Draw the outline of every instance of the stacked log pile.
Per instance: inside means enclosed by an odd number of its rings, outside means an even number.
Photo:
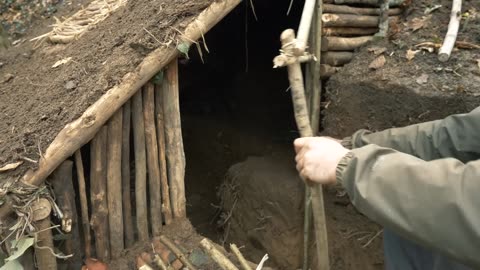
[[[381,13],[377,0],[329,0],[323,7],[322,21],[323,25],[322,34],[322,44],[321,67],[320,73],[322,78],[327,78],[333,75],[344,65],[350,62],[354,56],[353,51],[373,40],[374,36],[379,30],[378,26]],[[390,0],[390,6],[388,13],[390,21],[398,20],[402,12],[402,8],[400,5],[404,2],[399,0]]]

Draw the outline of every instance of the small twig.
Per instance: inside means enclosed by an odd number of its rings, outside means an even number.
[[[38,162],[34,160],[27,157],[21,156],[19,156],[19,158],[31,163],[36,164],[38,164]]]
[[[222,253],[217,249],[214,246],[208,239],[204,238],[200,243],[200,244],[205,251],[205,252],[209,254],[210,256],[222,269],[227,270],[238,270],[238,268]]]
[[[184,265],[185,266],[190,270],[196,270],[197,268],[192,264],[178,247],[169,239],[165,236],[163,234],[160,238],[161,242],[171,250]]]
[[[237,258],[241,265],[243,269],[244,270],[252,270],[252,269],[249,265],[247,261],[242,254],[239,249],[235,244],[230,244],[230,248],[231,250]]]
[[[290,12],[293,5],[294,0],[291,0],[287,11],[287,16],[288,16]]]
[[[268,254],[265,254],[264,256],[258,265],[256,269],[257,270],[262,270],[264,263],[269,259]]]
[[[163,43],[158,39],[149,31],[144,27],[143,30],[147,32],[147,34],[149,34],[152,38],[158,42],[158,43],[163,45],[165,43]]]
[[[383,231],[383,229],[382,229],[378,231],[367,243],[362,246],[362,248],[366,248],[367,247],[372,243],[374,239],[378,237]]]
[[[253,0],[250,0],[250,4],[252,11],[253,14],[256,21],[258,21],[258,18],[256,14],[255,8],[253,2]]]

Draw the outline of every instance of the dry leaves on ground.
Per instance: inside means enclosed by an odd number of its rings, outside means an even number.
[[[373,47],[369,47],[368,50],[369,52],[373,52],[374,55],[379,55],[385,52],[386,52],[387,48],[386,47],[372,46]]]
[[[386,63],[386,59],[384,55],[381,55],[376,58],[369,64],[369,68],[375,70],[382,68],[385,64]]]
[[[429,78],[428,74],[423,73],[423,74],[416,79],[416,81],[417,83],[423,85],[421,84],[426,84],[428,82],[428,78]]]
[[[427,16],[424,16],[420,18],[415,18],[411,20],[406,23],[407,28],[412,30],[414,32],[426,26],[427,26],[428,23],[431,17],[431,15]]]
[[[419,50],[413,50],[409,49],[408,51],[407,49],[406,56],[407,60],[410,61],[414,58],[417,53],[421,51]]]

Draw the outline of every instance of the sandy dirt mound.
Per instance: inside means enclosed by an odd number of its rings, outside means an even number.
[[[125,7],[121,8],[78,40],[68,45],[52,45],[44,43],[35,49],[34,43],[26,42],[9,50],[0,52],[0,93],[0,167],[10,162],[27,159],[39,160],[41,151],[43,152],[61,129],[68,123],[80,116],[87,107],[92,104],[107,90],[120,82],[121,78],[138,64],[146,54],[174,39],[192,19],[210,4],[213,0],[181,0],[177,1],[155,0],[129,1]],[[36,167],[35,163],[25,162],[15,172],[0,175],[0,181],[10,176],[22,174],[27,168]],[[48,32],[49,28],[42,27],[32,30],[29,38]],[[51,68],[56,62],[72,56],[71,61],[56,68]],[[176,46],[175,41],[169,46]]]
[[[302,181],[298,178],[292,158],[294,153],[285,153],[267,157],[251,157],[246,160],[231,167],[227,174],[226,181],[221,191],[225,210],[223,214],[226,243],[232,241],[246,246],[251,260],[256,261],[267,252],[271,258],[273,265],[281,269],[296,269],[301,268],[303,240],[303,198],[304,190]],[[370,243],[366,245],[369,240],[379,231],[379,227],[371,222],[354,210],[345,197],[336,197],[337,191],[333,189],[325,192],[325,198],[331,265],[332,269],[382,269],[381,237],[376,238]]]

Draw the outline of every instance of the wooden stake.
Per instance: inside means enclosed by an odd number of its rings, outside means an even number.
[[[327,27],[356,27],[360,28],[367,27],[378,27],[379,23],[379,16],[356,15],[350,14],[333,14],[329,13],[322,15],[322,20],[326,28]],[[398,17],[391,17],[392,19],[396,19]]]
[[[320,64],[327,64],[333,66],[340,66],[350,62],[353,58],[353,52],[335,52],[331,51],[333,52],[328,52],[322,53]]]
[[[110,245],[112,258],[118,258],[124,248],[124,229],[123,225],[122,180],[121,172],[122,172],[121,162],[122,150],[122,136],[123,110],[119,109],[113,116],[108,123],[107,158],[107,194],[110,234]]]
[[[161,242],[173,252],[177,258],[181,261],[184,266],[190,270],[197,270],[197,268],[192,264],[181,250],[167,237],[163,235],[160,237]]]
[[[109,261],[110,258],[108,212],[107,195],[107,167],[106,163],[107,143],[107,127],[103,126],[91,142],[91,174],[90,178],[91,200],[92,210],[91,225],[94,232],[97,258],[103,261]]]
[[[145,137],[145,130],[143,112],[142,90],[140,90],[132,97],[132,117],[134,141],[135,161],[135,188],[136,210],[136,214],[137,228],[139,236],[139,240],[142,242],[149,240],[148,225],[147,199],[146,160]]]
[[[165,122],[166,148],[168,173],[170,184],[172,207],[174,218],[181,218],[186,217],[186,210],[185,187],[184,181],[185,171],[185,159],[182,136],[179,101],[178,76],[178,64],[176,59],[167,66],[164,83],[162,88],[163,92],[163,103]]]
[[[77,269],[81,268],[83,255],[81,251],[81,242],[78,223],[78,216],[75,201],[75,191],[73,187],[73,161],[66,160],[54,171],[51,182],[55,195],[57,203],[61,210],[63,215],[62,219],[62,230],[68,233],[65,242],[65,254],[73,254],[73,256],[66,261],[70,269]]]
[[[46,270],[57,269],[57,265],[56,258],[53,253],[54,249],[50,218],[51,208],[50,202],[46,198],[42,198],[34,202],[32,208],[37,209],[42,209],[33,215],[33,220],[37,231],[36,235],[35,256],[37,264],[37,268],[40,270]]]
[[[316,0],[305,0],[303,11],[298,31],[298,36],[293,50],[296,56],[300,56],[304,54],[308,39],[312,22],[313,15],[315,10],[315,6]]]
[[[439,51],[439,61],[444,62],[448,61],[456,41],[459,28],[460,24],[461,16],[462,0],[453,0],[452,7],[449,24],[447,33],[444,40],[443,44]]]
[[[166,65],[172,61],[179,53],[178,49],[174,46],[166,47],[162,46],[152,52],[131,72],[125,75],[120,83],[109,90],[97,101],[86,110],[81,117],[66,125],[59,133],[47,149],[39,163],[37,170],[30,170],[22,177],[21,181],[28,185],[33,185],[38,186],[45,181],[46,177],[62,162],[92,138],[106,121],[151,78],[161,70]],[[208,31],[242,1],[240,0],[219,0],[214,2],[194,19],[182,32],[183,33],[176,42],[189,46],[196,40],[205,35]],[[8,205],[2,205],[0,212],[0,219],[12,212]]]
[[[352,37],[348,38],[342,37],[324,37],[322,40],[322,51],[351,51],[363,46],[373,39],[373,37],[371,36],[364,36],[360,37]]]
[[[341,5],[325,4],[324,7],[323,12],[328,13],[345,14],[366,15],[380,15],[381,13],[379,8],[375,8],[353,7],[345,5]],[[402,10],[399,8],[392,8],[388,10],[388,15],[392,16],[399,15],[401,14]]]
[[[317,256],[319,265],[318,270],[328,270],[329,268],[328,245],[325,212],[323,202],[323,195],[322,186],[316,184],[310,187],[306,184],[306,189],[311,189],[313,215],[317,249]],[[296,63],[288,66],[288,73],[292,96],[292,100],[294,105],[295,117],[301,137],[310,137],[314,136],[310,123],[304,91],[304,86],[302,72],[300,64]],[[289,50],[288,49],[288,45],[295,39],[295,35],[293,29],[286,29],[281,36],[282,48]],[[310,213],[306,212],[307,216]]]
[[[84,236],[85,254],[86,259],[91,257],[91,242],[90,227],[88,211],[88,206],[86,192],[86,188],[84,170],[83,162],[81,154],[81,150],[80,149],[75,152],[75,164],[77,173],[79,192],[79,196],[81,208],[81,212],[83,229]]]
[[[145,85],[143,90],[144,112],[145,132],[147,156],[147,164],[149,180],[150,210],[151,208],[151,223],[153,236],[159,236],[162,228],[162,204],[161,191],[160,170],[159,166],[157,138],[154,113],[154,85],[150,82]]]
[[[168,182],[167,169],[166,155],[165,134],[165,125],[163,107],[163,94],[161,85],[155,85],[155,108],[156,120],[157,134],[158,146],[159,150],[158,152],[160,169],[162,197],[162,208],[166,225],[171,224],[172,220],[172,213],[170,197],[170,190]]]
[[[207,254],[209,254],[212,259],[224,270],[238,270],[238,268],[222,253],[217,249],[215,247],[213,243],[206,238],[202,239],[204,240],[201,240],[200,244]]]
[[[371,35],[376,33],[378,29],[377,27],[372,27],[368,28],[364,27],[362,28],[348,27],[324,27],[323,30],[323,34],[326,36],[358,36]]]
[[[132,216],[131,192],[130,149],[131,116],[131,104],[130,100],[124,104],[123,109],[122,149],[122,159],[121,163],[122,169],[122,190],[123,212],[123,218],[125,238],[125,247],[127,248],[131,247],[134,243],[134,232]]]

